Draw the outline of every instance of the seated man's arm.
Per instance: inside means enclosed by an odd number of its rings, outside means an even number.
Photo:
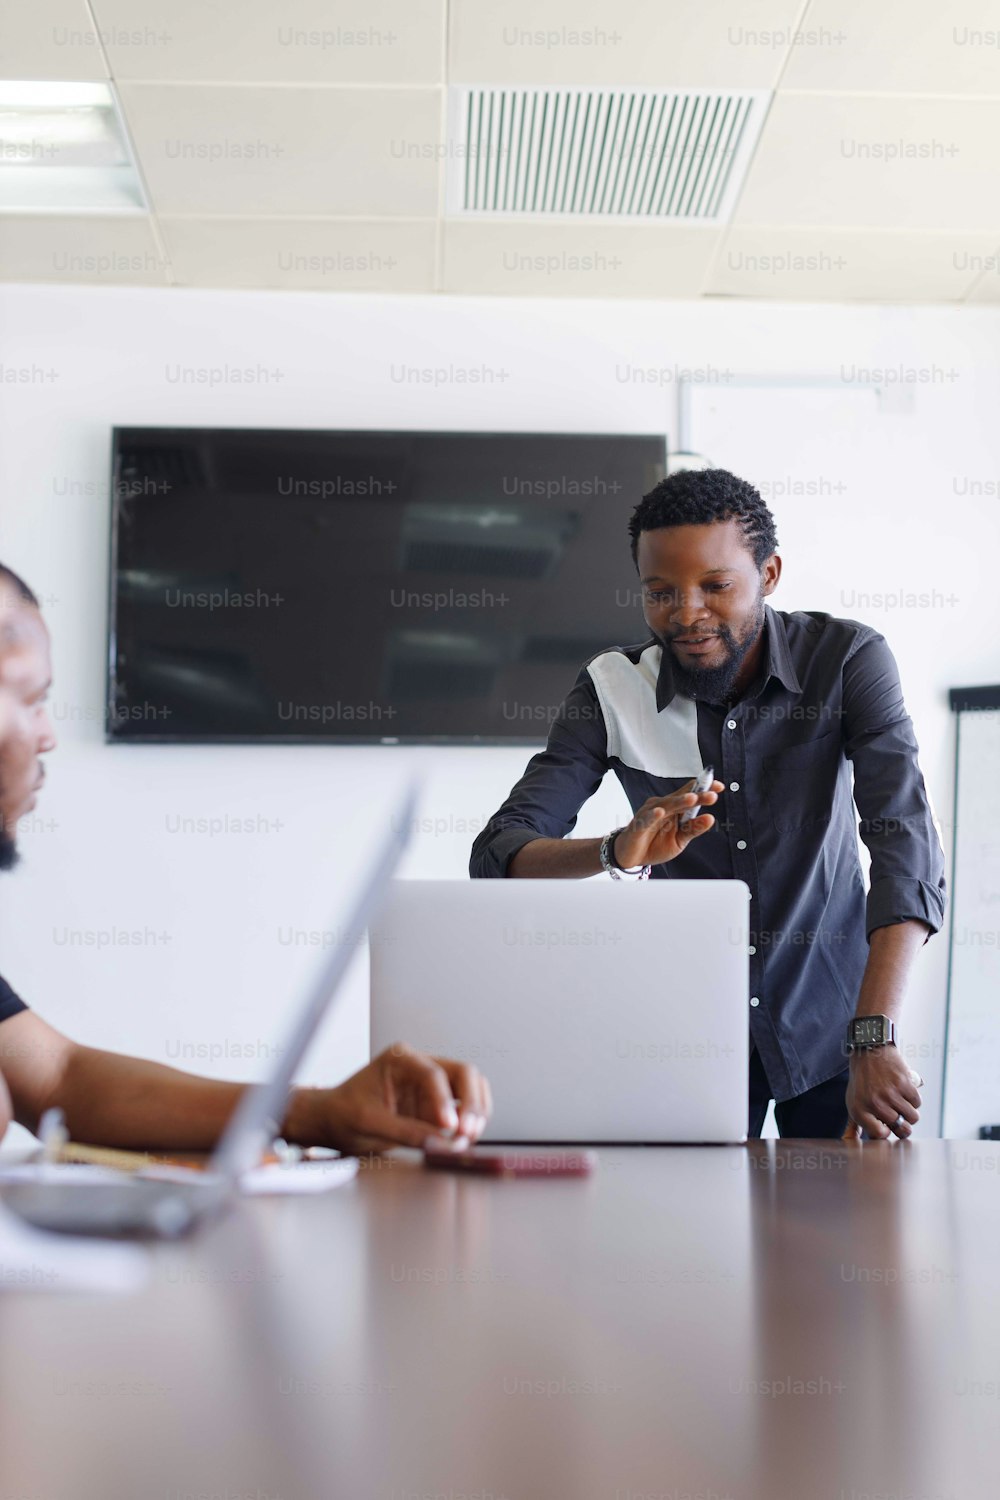
[[[0,1072],[0,1142],[13,1119],[13,1107],[3,1074]]]
[[[28,1009],[0,1023],[0,1072],[8,1083],[15,1119],[34,1133],[46,1109],[60,1107],[72,1140],[123,1148],[191,1151],[212,1149],[246,1085],[197,1077],[159,1064],[75,1044]],[[395,1145],[421,1146],[429,1134],[457,1128],[471,1141],[478,1138],[492,1109],[488,1084],[475,1067],[445,1059],[432,1059],[400,1044],[381,1054],[359,1072],[333,1089],[294,1089],[283,1126],[285,1138],[300,1145],[322,1145],[346,1151],[379,1151]]]

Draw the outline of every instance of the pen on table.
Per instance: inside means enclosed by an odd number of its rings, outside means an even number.
[[[205,1152],[177,1153],[152,1152],[92,1145],[71,1140],[62,1111],[56,1107],[45,1112],[39,1123],[38,1134],[42,1149],[39,1160],[42,1165],[91,1165],[128,1173],[137,1173],[149,1168],[168,1166],[197,1171],[205,1170],[210,1159]],[[274,1164],[280,1159],[274,1151],[267,1151],[260,1164]]]

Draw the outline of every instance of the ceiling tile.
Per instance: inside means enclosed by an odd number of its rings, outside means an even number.
[[[433,217],[438,207],[441,143],[441,94],[440,90],[219,87],[123,84],[121,93],[155,210],[161,214],[196,214]]]
[[[995,147],[1000,134],[1000,101],[948,100],[835,95],[781,94],[773,101],[733,219],[737,224],[891,228],[935,230],[944,225],[959,231],[990,231],[1000,227],[1000,158]]]
[[[335,0],[166,0],[0,0],[0,74],[13,79],[103,79],[108,57],[166,250],[146,215],[115,217],[82,211],[0,215],[0,279],[388,291],[596,297],[746,297],[820,301],[1000,301],[1000,13],[997,0],[957,0],[952,10],[907,0],[540,0]],[[450,144],[444,134],[446,41],[449,79],[458,84],[777,89],[729,230],[687,225],[471,218],[439,221]]]
[[[960,0],[954,5],[916,5],[909,0],[812,0],[781,80],[786,90],[814,89],[834,92],[913,93],[936,95],[962,94],[1000,97],[1000,11],[995,0]]]
[[[446,221],[444,236],[444,290],[454,293],[492,293],[511,296],[676,298],[697,296],[719,238],[717,230],[672,226],[515,223],[483,220],[474,222]]]
[[[827,301],[875,300],[880,302],[961,301],[986,258],[996,250],[996,237],[959,235],[946,232],[931,234],[825,229],[733,228],[729,231],[702,290],[707,294],[792,300]]]
[[[434,84],[443,81],[445,0],[338,0],[335,5],[323,0],[220,0],[208,5],[202,0],[94,0],[101,27],[109,33],[108,51],[115,76],[123,80],[187,82],[388,83]]]
[[[434,290],[436,221],[352,221],[212,219],[165,219],[160,221],[177,284],[190,286],[244,287],[341,291],[430,292]]]
[[[85,0],[32,0],[19,4],[9,0],[0,9],[0,75],[6,80],[71,80],[83,82],[107,79],[107,74],[99,38]]]
[[[754,0],[752,29],[747,25],[748,6],[741,0],[621,0],[547,0],[543,8],[536,0],[450,0],[449,81],[459,83],[643,84],[658,87],[774,87],[789,43],[778,35],[792,26],[802,7],[798,0]]]
[[[167,285],[169,280],[167,268],[157,249],[150,219],[146,216],[85,216],[48,214],[4,216],[0,233],[0,277],[5,281],[34,282],[79,282],[95,284]]]

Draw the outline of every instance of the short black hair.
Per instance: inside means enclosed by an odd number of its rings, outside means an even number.
[[[21,601],[36,608],[40,609],[40,601],[28,584],[12,569],[0,562],[0,585],[5,584],[13,590]]]
[[[705,470],[684,470],[663,479],[636,505],[629,522],[632,558],[636,565],[638,540],[640,532],[683,525],[709,524],[734,519],[740,523],[746,543],[758,569],[778,547],[774,518],[755,486],[726,470],[718,468]]]

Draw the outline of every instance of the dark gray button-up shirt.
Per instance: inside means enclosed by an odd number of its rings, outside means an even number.
[[[27,1008],[24,1003],[5,980],[0,976],[0,1022],[5,1020],[19,1013]]]
[[[525,773],[472,847],[472,877],[503,877],[515,852],[536,837],[563,837],[573,829],[580,808],[613,769],[635,811],[649,798],[673,792],[709,764],[727,788],[713,809],[718,823],[673,861],[653,867],[654,879],[739,878],[751,889],[749,1026],[777,1101],[796,1096],[845,1068],[844,1033],[857,1001],[873,929],[917,918],[935,932],[943,925],[945,890],[943,858],[893,657],[883,636],[866,625],[817,612],[780,613],[767,605],[763,675],[732,707],[684,697],[675,690],[671,660],[656,641],[601,652],[586,663],[552,724],[546,748],[531,759]],[[871,854],[870,888],[866,892],[859,857],[850,767],[861,835]]]

